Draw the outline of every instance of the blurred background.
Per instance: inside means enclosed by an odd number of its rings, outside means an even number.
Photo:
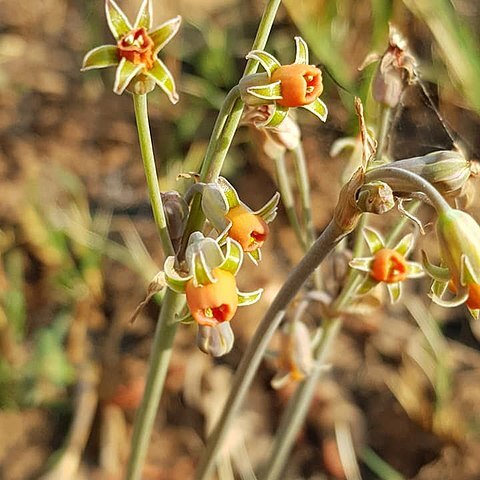
[[[163,261],[150,210],[137,140],[131,97],[112,94],[114,69],[79,73],[83,55],[92,47],[114,41],[106,25],[103,0],[45,0],[41,2],[0,0],[0,357],[0,478],[7,480],[119,479],[126,460],[134,411],[140,400],[159,305],[152,301],[131,326],[129,320]],[[478,326],[470,324],[464,308],[446,311],[431,305],[426,295],[429,285],[427,280],[411,284],[404,301],[392,308],[377,300],[373,309],[349,317],[330,357],[331,370],[318,387],[308,420],[298,440],[284,479],[345,479],[334,430],[338,422],[348,426],[364,479],[473,480],[480,478],[480,363]],[[323,125],[303,110],[298,114],[311,178],[316,230],[326,226],[336,201],[347,158],[329,156],[333,141],[358,134],[353,110],[353,94],[363,98],[368,122],[375,123],[377,108],[368,91],[375,66],[358,71],[367,54],[386,50],[390,21],[407,37],[432,100],[469,159],[479,158],[480,146],[480,48],[480,3],[475,0],[283,0],[267,49],[284,63],[294,61],[294,36],[300,33],[310,46],[311,62],[322,65],[329,119]],[[175,77],[181,100],[173,107],[158,88],[149,96],[151,125],[162,190],[185,189],[177,174],[198,170],[216,115],[228,90],[239,81],[265,2],[261,0],[154,0],[154,25],[180,14],[184,20],[180,31],[161,54]],[[194,326],[179,328],[164,395],[159,411],[143,478],[169,480],[190,478],[211,425],[229,388],[231,377],[260,318],[301,253],[281,208],[259,268],[247,263],[238,280],[242,290],[266,289],[259,304],[239,311],[232,325],[237,339],[232,353],[213,361],[196,348]],[[295,385],[276,391],[269,384],[275,373],[275,360],[266,358],[225,446],[225,457],[245,479],[265,458],[282,411]],[[404,158],[448,147],[452,142],[426,98],[412,89],[395,113],[389,148],[393,158]],[[259,208],[276,191],[273,165],[250,140],[248,129],[239,129],[224,172],[251,208]],[[130,18],[135,16],[140,0],[118,1]],[[478,218],[477,182],[472,182],[470,211]],[[314,308],[306,314],[306,323],[319,322]],[[427,210],[419,215],[428,223],[432,213]],[[346,264],[338,255],[332,263]],[[394,222],[398,213],[385,217]]]

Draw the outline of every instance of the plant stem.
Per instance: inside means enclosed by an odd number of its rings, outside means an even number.
[[[381,161],[388,141],[388,134],[390,129],[392,108],[381,104],[380,113],[378,135],[378,143],[376,152],[375,157],[375,161]]]
[[[147,376],[144,395],[140,407],[136,412],[132,440],[132,448],[129,461],[126,480],[140,480],[143,466],[147,453],[152,429],[162,392],[171,354],[172,346],[177,326],[173,316],[179,311],[184,302],[183,296],[168,289],[163,300],[153,342],[151,355],[149,361],[149,370]]]
[[[308,248],[298,219],[294,204],[293,194],[290,183],[285,163],[285,157],[283,153],[275,158],[275,162],[277,182],[281,197],[289,222],[293,229],[302,250],[305,253]]]
[[[156,169],[148,118],[147,103],[147,95],[141,95],[133,94],[134,107],[140,146],[148,188],[149,195],[155,221],[159,234],[165,256],[175,255],[174,249],[168,231],[167,224],[162,202]]]
[[[332,221],[313,245],[309,251],[291,273],[271,304],[256,331],[237,369],[229,396],[224,405],[221,416],[208,441],[206,449],[198,467],[196,475],[196,480],[203,480],[207,478],[212,469],[218,451],[230,425],[237,413],[247,393],[251,383],[273,334],[278,327],[288,306],[307,279],[339,241],[344,237],[345,233]]]

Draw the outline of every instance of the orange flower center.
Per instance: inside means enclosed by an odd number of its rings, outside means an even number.
[[[122,37],[117,43],[118,49],[118,54],[120,58],[124,58],[135,65],[144,64],[146,70],[152,69],[155,61],[153,51],[154,43],[148,34],[145,28],[142,27],[131,31]]]
[[[480,309],[480,284],[469,283],[468,286],[468,297],[466,303],[469,308],[473,310]],[[451,279],[448,285],[449,289],[455,293],[457,292],[456,284]]]
[[[269,228],[266,222],[261,217],[250,212],[242,205],[230,209],[226,216],[232,223],[231,227],[228,234],[231,238],[239,242],[243,250],[247,252],[253,251],[261,247],[265,241],[269,232]]]
[[[194,319],[201,325],[210,327],[222,322],[231,320],[236,312],[238,305],[238,298],[235,278],[232,273],[219,269],[214,269],[212,273],[217,282],[203,285],[195,286],[192,279],[186,284],[186,298],[189,309]]]
[[[381,249],[375,253],[374,259],[370,274],[373,278],[379,282],[394,283],[405,280],[407,276],[407,264],[403,255],[392,249]]]
[[[281,81],[281,89],[282,99],[276,101],[277,104],[284,107],[298,107],[310,104],[318,98],[323,91],[323,87],[321,71],[315,66],[300,64],[282,65],[272,73],[271,81]]]

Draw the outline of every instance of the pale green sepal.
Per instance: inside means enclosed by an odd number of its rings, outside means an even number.
[[[269,118],[268,118],[266,122],[260,123],[256,123],[256,126],[260,128],[265,127],[276,127],[281,124],[288,114],[288,108],[275,104],[273,107],[273,111]]]
[[[192,275],[184,277],[180,276],[174,267],[175,265],[175,256],[169,256],[165,261],[164,265],[164,269],[165,279],[167,286],[172,290],[178,293],[185,293],[185,287],[187,283],[192,279]]]
[[[443,281],[439,280],[434,280],[431,287],[431,293],[435,295],[440,298],[442,298],[446,291],[448,287],[448,282]]]
[[[448,268],[444,267],[436,266],[430,263],[427,256],[426,252],[422,250],[422,264],[424,269],[427,274],[435,280],[441,282],[447,282],[451,279],[451,275]]]
[[[362,295],[367,293],[373,288],[377,286],[379,282],[378,282],[370,276],[367,276],[364,281],[359,288],[357,292],[358,294]]]
[[[384,248],[384,242],[381,236],[377,231],[373,229],[368,227],[364,227],[362,233],[371,253],[374,254],[380,250]]]
[[[301,107],[307,110],[312,113],[324,122],[326,121],[328,114],[328,110],[326,105],[323,101],[318,98],[316,100],[309,104]]]
[[[398,301],[401,295],[402,290],[401,283],[402,282],[394,282],[396,283],[391,283],[387,284],[387,288],[389,295],[391,303],[394,303]]]
[[[236,275],[242,264],[243,260],[243,251],[241,245],[236,241],[228,237],[226,241],[226,245],[225,260],[219,267],[221,269],[229,272]]]
[[[246,89],[248,93],[260,99],[265,100],[272,102],[276,100],[279,100],[283,98],[281,92],[281,81],[277,81],[272,83],[264,85],[256,86],[252,86]]]
[[[433,290],[433,284],[432,287],[432,291],[429,295],[432,300],[437,304],[443,307],[455,307],[460,305],[465,302],[468,298],[468,288],[462,286],[453,299],[449,300],[445,300],[439,296],[437,296]]]
[[[222,250],[216,241],[211,238],[205,238],[203,234],[199,231],[191,233],[185,256],[187,264],[190,268],[194,268],[193,261],[194,263],[194,256],[201,252],[203,255],[210,269],[216,268],[224,262],[224,256]]]
[[[152,5],[151,0],[143,0],[142,4],[139,9],[134,25],[134,28],[140,28],[142,27],[148,30],[152,27]]]
[[[277,215],[277,211],[278,205],[280,198],[280,193],[276,192],[268,202],[260,209],[254,213],[262,218],[265,222],[269,223],[273,221]]]
[[[261,288],[257,290],[252,292],[248,292],[242,293],[244,292],[237,291],[238,299],[238,305],[241,306],[246,306],[251,305],[257,302],[260,298],[263,292],[263,288]]]
[[[182,20],[181,16],[176,16],[176,17],[166,22],[159,26],[154,28],[151,32],[148,33],[150,37],[154,43],[154,55],[156,55],[172,38],[177,32],[180,26]]]
[[[134,65],[132,62],[128,61],[123,57],[117,67],[116,72],[114,85],[113,90],[115,94],[121,95],[124,91],[132,79],[144,68],[144,64]]]
[[[394,250],[404,256],[407,256],[413,247],[414,243],[414,236],[412,233],[408,233],[410,234],[405,235],[393,249]]]
[[[151,77],[160,88],[165,92],[172,104],[176,104],[179,99],[176,89],[173,77],[168,69],[165,65],[161,60],[157,58],[154,63],[153,67],[145,72],[147,76]]]
[[[478,320],[480,319],[480,309],[472,309],[468,308],[468,309],[470,313],[473,318],[473,319]]]
[[[216,230],[220,232],[224,230],[232,224],[225,216],[228,213],[229,207],[227,200],[223,191],[218,185],[213,183],[205,186],[202,192],[201,207],[206,217]]]
[[[480,284],[479,278],[474,270],[470,261],[466,254],[462,254],[461,259],[461,265],[460,282],[462,285],[466,285],[470,283],[476,284]]]
[[[89,51],[85,56],[83,62],[81,70],[84,71],[100,68],[105,68],[111,66],[118,65],[119,61],[118,54],[118,50],[117,46],[113,45],[103,45]]]
[[[261,260],[261,252],[260,248],[256,248],[258,249],[251,251],[247,253],[247,255],[254,264],[255,266],[256,264],[257,267]]]
[[[360,258],[355,258],[350,261],[349,265],[351,268],[365,272],[370,272],[374,259],[371,257],[358,257]]]
[[[423,268],[422,265],[416,262],[407,262],[407,277],[410,278],[418,278],[423,277],[425,273]]]
[[[228,206],[227,212],[232,208],[237,207],[241,203],[238,195],[235,189],[226,178],[222,177],[218,177],[217,183],[222,190],[225,196]]]
[[[123,12],[114,0],[106,0],[105,4],[106,16],[107,22],[110,30],[116,40],[118,40],[133,29],[129,21]]]
[[[195,287],[202,285],[213,283],[216,283],[217,281],[212,271],[214,267],[207,262],[205,254],[203,250],[201,250],[194,255],[193,256],[193,271],[193,283]]]
[[[268,72],[269,76],[276,70],[281,66],[281,65],[275,57],[267,52],[260,50],[255,50],[247,53],[246,59],[250,60],[255,60],[259,62],[264,68]]]
[[[309,63],[309,54],[308,47],[305,41],[299,36],[294,37],[294,38],[296,45],[296,51],[295,64],[303,64],[308,65]]]
[[[228,236],[229,231],[232,225],[232,221],[228,221],[226,228],[220,233],[216,240],[219,245],[224,245],[229,237]]]

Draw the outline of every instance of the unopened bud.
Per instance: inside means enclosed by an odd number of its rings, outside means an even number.
[[[169,191],[161,194],[162,200],[166,216],[168,231],[174,245],[180,240],[183,234],[185,222],[189,211],[187,203],[179,193],[175,191]]]
[[[199,325],[197,336],[197,346],[205,353],[217,357],[223,356],[231,351],[234,341],[234,335],[229,322],[225,322],[212,326],[213,327]]]
[[[379,214],[385,213],[393,208],[395,204],[395,201],[391,187],[386,183],[379,181],[375,181],[364,185],[360,188],[357,194],[357,206],[364,212]]]

